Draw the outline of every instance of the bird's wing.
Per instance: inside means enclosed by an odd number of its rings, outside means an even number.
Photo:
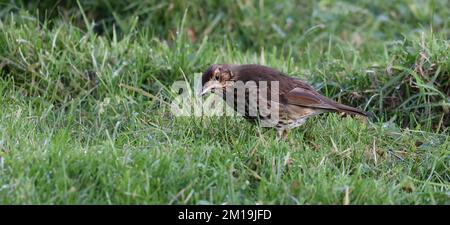
[[[298,87],[308,90],[312,90],[313,91],[315,90],[312,86],[305,82],[297,78],[292,78],[292,80],[295,86]]]
[[[300,87],[296,87],[285,94],[281,97],[289,104],[307,107],[318,108],[322,109],[342,112],[350,114],[353,114],[366,116],[369,115],[365,112],[356,108],[351,107],[334,101],[326,97],[321,95],[313,90],[308,90]]]
[[[282,95],[288,104],[309,107],[327,109],[336,110],[336,107],[331,104],[323,97],[313,91],[301,87],[297,87]]]

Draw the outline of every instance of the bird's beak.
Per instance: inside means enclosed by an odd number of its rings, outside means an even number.
[[[222,88],[222,85],[218,82],[211,82],[213,83],[208,82],[208,84],[207,82],[203,88],[202,89],[202,93],[201,91],[200,96],[202,96],[214,89]]]

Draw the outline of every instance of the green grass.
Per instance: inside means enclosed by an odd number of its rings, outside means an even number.
[[[338,1],[297,2],[259,1],[239,1],[233,5],[222,6],[220,2],[174,1],[167,3],[144,1],[138,3],[85,0],[80,2],[61,2],[55,7],[53,1],[0,1],[0,140],[0,204],[450,204],[450,114],[450,48],[449,5],[448,1]],[[210,64],[222,62],[264,64],[309,81],[324,94],[334,99],[373,112],[372,123],[365,124],[355,119],[329,114],[310,119],[304,126],[291,132],[287,141],[275,141],[275,131],[257,127],[236,117],[173,117],[168,104],[175,98],[169,87],[176,80],[193,80],[195,74],[203,72]]]

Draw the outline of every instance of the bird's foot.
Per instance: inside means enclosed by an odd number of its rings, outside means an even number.
[[[288,134],[288,130],[277,130],[276,140],[278,141],[283,140],[287,140]]]

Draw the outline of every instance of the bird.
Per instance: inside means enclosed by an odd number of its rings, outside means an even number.
[[[329,112],[341,113],[345,115],[353,115],[362,117],[367,119],[368,113],[362,110],[336,102],[321,94],[306,82],[269,67],[256,64],[213,64],[202,74],[202,83],[200,97],[212,92],[222,97],[224,101],[247,120],[254,123],[258,123],[266,127],[271,127],[276,129],[276,140],[285,139],[288,137],[288,131],[304,124],[306,120],[316,115]]]

